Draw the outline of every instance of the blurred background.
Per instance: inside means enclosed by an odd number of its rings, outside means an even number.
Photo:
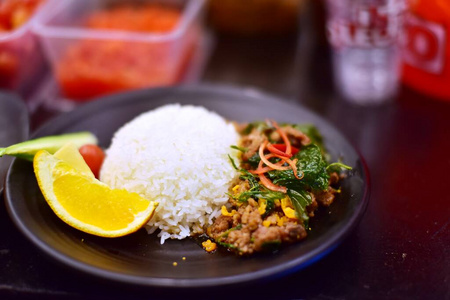
[[[448,101],[450,97],[449,70],[446,62],[450,56],[450,47],[446,44],[450,11],[450,4],[444,0],[255,0],[169,0],[165,1],[69,0],[2,0],[0,6],[0,87],[21,94],[32,112],[40,108],[57,112],[71,110],[78,104],[105,95],[131,89],[196,83],[202,81],[226,83],[259,88],[312,106],[323,105],[317,98],[338,97],[356,105],[379,105],[397,100],[400,89],[407,87],[432,99]]]

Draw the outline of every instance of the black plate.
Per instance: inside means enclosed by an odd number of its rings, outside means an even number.
[[[27,138],[29,130],[29,122],[27,108],[20,98],[12,94],[4,92],[0,92],[0,147],[5,147],[22,141]],[[0,195],[2,192],[7,171],[13,159],[12,157],[5,156],[0,158]]]
[[[342,157],[344,162],[354,167],[352,175],[343,182],[341,195],[329,210],[321,212],[311,223],[312,231],[306,240],[283,249],[275,254],[258,255],[248,258],[238,257],[225,251],[208,254],[192,239],[170,240],[161,246],[156,235],[148,235],[143,229],[134,234],[122,238],[110,239],[95,237],[73,229],[58,219],[46,203],[36,183],[31,163],[19,160],[15,160],[8,174],[6,185],[6,201],[11,217],[22,232],[37,246],[52,257],[72,267],[107,279],[147,286],[184,287],[200,287],[226,285],[277,277],[300,269],[316,261],[332,250],[357,223],[363,214],[368,201],[368,173],[360,156],[341,134],[323,119],[301,107],[252,90],[245,90],[228,87],[203,85],[205,86],[145,90],[115,95],[95,101],[53,120],[36,132],[34,136],[40,136],[87,130],[98,136],[101,146],[108,147],[113,133],[122,125],[140,113],[168,103],[175,103],[201,105],[220,114],[226,118],[238,121],[262,120],[269,117],[279,121],[316,124],[324,135],[328,149],[333,159]]]

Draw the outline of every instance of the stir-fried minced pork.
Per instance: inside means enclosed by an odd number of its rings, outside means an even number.
[[[287,217],[283,211],[280,201],[275,201],[273,211],[269,214],[261,213],[260,206],[253,198],[249,198],[246,203],[241,203],[234,201],[230,201],[232,204],[231,209],[226,209],[227,215],[222,215],[217,218],[211,227],[208,228],[207,233],[212,238],[220,245],[224,246],[241,254],[250,254],[265,250],[270,250],[282,243],[292,243],[303,239],[308,235],[302,220]],[[320,202],[313,201],[313,203],[307,207],[308,214],[312,218]],[[331,201],[328,205],[333,201],[335,190],[331,190],[324,193],[330,197]],[[235,186],[249,186],[245,180]],[[315,199],[314,193],[310,195]],[[244,192],[241,188],[240,193]]]
[[[277,248],[280,244],[288,244],[304,239],[307,235],[308,219],[314,216],[315,211],[321,206],[329,206],[333,202],[338,191],[333,187],[340,181],[340,175],[336,172],[328,171],[328,166],[323,157],[323,149],[314,143],[314,141],[297,126],[288,124],[280,126],[274,120],[266,123],[258,122],[246,125],[236,124],[241,136],[239,148],[242,152],[239,165],[241,176],[235,180],[230,188],[228,205],[222,207],[222,213],[207,230],[208,236],[213,239],[216,243],[240,254],[248,254]]]
[[[246,161],[251,158],[254,154],[256,154],[258,150],[260,145],[267,139],[262,133],[255,129],[250,133],[250,134],[243,137],[241,141],[242,147],[246,148],[247,150],[246,152],[242,154],[242,161]]]

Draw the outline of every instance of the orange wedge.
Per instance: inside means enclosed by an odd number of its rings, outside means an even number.
[[[153,215],[158,203],[143,198],[135,193],[131,193],[125,190],[112,189],[94,177],[74,145],[66,145],[53,155],[44,150],[38,151],[34,158],[33,165],[38,184],[47,202],[58,217],[71,226],[87,233],[104,237],[120,237],[134,232],[146,224]]]
[[[84,160],[78,149],[76,145],[72,143],[67,143],[62,147],[54,153],[54,157],[61,160],[65,162],[82,174],[93,178],[95,177],[93,173],[87,164]]]

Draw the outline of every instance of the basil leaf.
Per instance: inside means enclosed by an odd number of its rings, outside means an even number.
[[[303,220],[303,225],[304,223],[305,228],[307,228],[309,217],[306,211],[306,207],[310,205],[312,202],[312,198],[310,194],[306,191],[304,190],[296,190],[288,189],[287,193],[291,200],[299,219]]]
[[[255,153],[254,155],[249,158],[247,162],[248,162],[249,165],[255,169],[257,168],[261,159],[258,153]]]
[[[297,166],[299,171],[303,172],[304,176],[302,181],[308,185],[314,190],[325,190],[328,188],[329,180],[329,175],[326,169],[327,164],[322,155],[320,147],[314,144],[309,145],[305,146],[294,156],[298,159]]]
[[[352,167],[349,166],[342,163],[336,162],[328,165],[326,169],[328,173],[332,173],[335,172],[339,173],[344,170],[352,170]]]
[[[230,148],[237,150],[243,153],[245,153],[247,150],[247,148],[241,147],[235,145],[231,145],[233,146],[230,146]]]
[[[238,170],[238,168],[233,158],[228,154],[228,157],[232,165],[235,170]]]
[[[315,190],[325,190],[328,188],[329,180],[329,175],[326,169],[327,168],[327,164],[321,153],[320,147],[314,144],[305,146],[291,159],[298,159],[297,167],[300,177],[302,172],[304,177],[300,180],[296,179],[292,170],[279,171],[277,170],[268,172],[269,177],[275,184],[285,186],[292,189],[299,190],[308,188]]]

